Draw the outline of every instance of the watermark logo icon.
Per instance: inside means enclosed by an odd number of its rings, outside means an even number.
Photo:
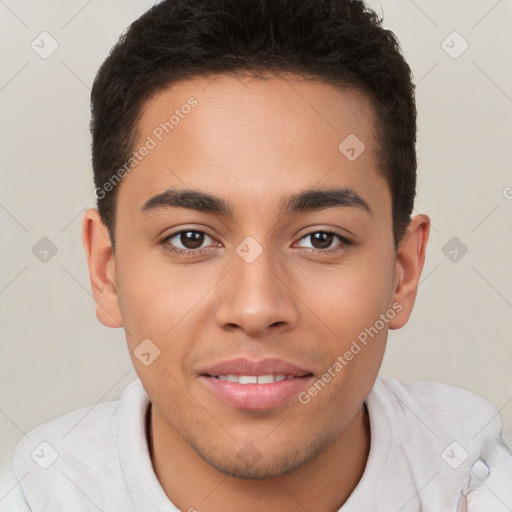
[[[251,263],[256,260],[263,251],[262,247],[252,236],[248,236],[237,246],[236,251],[247,263]]]
[[[453,441],[441,452],[441,457],[452,469],[456,469],[460,467],[465,461],[469,455],[467,451],[459,442]]]
[[[43,31],[33,40],[31,44],[31,48],[43,59],[47,59],[56,51],[59,46],[58,42],[54,39],[52,35],[45,31]]]
[[[459,32],[455,31],[450,34],[443,40],[441,44],[441,48],[453,59],[457,59],[469,48],[469,44]]]
[[[460,239],[456,237],[452,237],[442,248],[443,254],[453,263],[458,263],[465,255],[468,251],[467,247]]]
[[[262,455],[261,451],[252,443],[248,441],[237,453],[237,458],[244,463],[247,467],[254,465],[257,461],[261,459]]]
[[[148,366],[152,364],[160,355],[160,349],[149,339],[145,339],[135,348],[134,353],[135,356],[143,365]]]
[[[354,134],[350,134],[339,144],[338,148],[341,153],[350,161],[354,161],[365,151],[366,147],[364,143]]]
[[[31,458],[43,469],[47,469],[58,459],[59,455],[57,451],[53,447],[50,443],[44,441],[39,444],[31,453]]]
[[[55,256],[58,250],[57,246],[47,237],[42,237],[32,248],[32,252],[42,263],[46,263]]]

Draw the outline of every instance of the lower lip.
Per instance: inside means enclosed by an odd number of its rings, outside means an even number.
[[[242,384],[219,379],[209,376],[203,375],[199,378],[207,388],[214,394],[225,402],[237,408],[251,410],[264,410],[279,406],[291,398],[298,395],[313,379],[312,375],[304,376],[272,383],[262,384]]]

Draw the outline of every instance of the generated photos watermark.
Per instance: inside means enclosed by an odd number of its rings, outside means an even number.
[[[95,187],[94,192],[95,198],[101,200],[119,184],[123,178],[135,168],[163,139],[169,133],[193,110],[191,109],[198,105],[198,101],[192,97],[178,109],[175,109],[174,114],[166,121],[161,123],[153,129],[152,134],[148,136],[142,145],[132,153],[131,157],[100,187]]]
[[[380,333],[385,327],[396,315],[402,311],[403,307],[400,303],[396,302],[384,313],[380,314],[379,319],[371,326],[366,328],[358,334],[357,340],[353,340],[348,350],[345,351],[343,355],[338,356],[335,362],[305,391],[299,393],[298,400],[301,404],[306,405],[310,403],[311,399],[324,389],[328,383],[348,365],[350,361],[366,347],[370,338],[372,339]]]

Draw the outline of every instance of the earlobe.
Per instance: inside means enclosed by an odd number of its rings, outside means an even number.
[[[115,259],[108,230],[100,218],[98,210],[94,208],[88,208],[84,214],[82,225],[82,240],[87,259],[92,290],[96,305],[96,315],[99,321],[106,326],[116,328],[122,326],[122,322],[117,291]]]
[[[411,221],[397,251],[395,273],[395,288],[393,298],[393,304],[400,304],[401,308],[399,313],[390,322],[390,329],[398,329],[404,326],[410,317],[415,301],[418,286],[424,264],[430,228],[430,220],[428,216],[422,214],[414,217]]]

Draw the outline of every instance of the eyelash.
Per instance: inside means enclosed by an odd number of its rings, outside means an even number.
[[[214,247],[208,247],[201,249],[188,249],[186,250],[177,248],[167,243],[171,239],[183,233],[189,232],[205,234],[206,235],[213,239],[214,237],[204,231],[189,229],[174,232],[165,237],[160,243],[170,253],[172,253],[187,257],[201,256],[209,253],[216,248]],[[342,235],[334,231],[326,230],[318,230],[309,233],[300,238],[302,240],[315,234],[320,233],[331,235],[335,235],[341,243],[329,249],[318,249],[309,247],[301,248],[306,250],[307,253],[317,255],[328,255],[341,249],[349,247],[353,245],[352,242]]]

